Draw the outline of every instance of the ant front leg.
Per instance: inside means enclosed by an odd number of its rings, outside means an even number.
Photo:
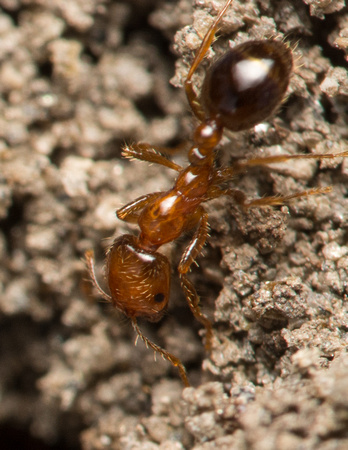
[[[128,223],[137,224],[139,216],[143,208],[149,204],[152,201],[159,197],[163,192],[157,192],[142,196],[124,206],[116,211],[116,214],[119,219]]]
[[[202,313],[199,304],[199,297],[194,286],[187,276],[191,266],[195,261],[202,249],[205,243],[209,233],[208,215],[204,209],[200,208],[197,213],[199,222],[198,228],[193,237],[191,242],[184,252],[178,267],[179,274],[182,288],[189,306],[194,316],[206,329],[206,342],[205,346],[206,350],[210,350],[212,338],[212,325],[208,318]]]

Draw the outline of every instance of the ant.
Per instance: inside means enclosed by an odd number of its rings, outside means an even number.
[[[234,132],[248,129],[265,120],[277,109],[284,99],[293,67],[292,52],[289,44],[276,38],[251,41],[235,46],[218,59],[207,71],[200,95],[194,91],[192,78],[213,42],[221,20],[234,0],[228,0],[208,30],[191,64],[184,86],[190,107],[199,122],[193,134],[192,145],[188,152],[188,166],[184,168],[166,158],[153,146],[143,143],[127,146],[123,150],[123,157],[155,163],[179,172],[174,186],[166,192],[157,192],[144,195],[116,211],[118,219],[140,226],[139,236],[127,234],[116,238],[108,250],[106,258],[106,276],[110,294],[103,291],[96,278],[93,250],[87,251],[85,256],[91,278],[100,295],[131,319],[134,328],[138,336],[145,344],[177,367],[185,387],[189,385],[185,367],[179,359],[144,336],[138,326],[136,318],[141,317],[153,322],[159,321],[166,312],[169,300],[170,278],[170,264],[167,258],[157,251],[161,246],[175,240],[188,231],[196,230],[190,243],[182,255],[178,268],[181,285],[188,304],[194,316],[205,328],[205,349],[210,350],[213,332],[212,324],[200,310],[198,293],[188,277],[191,267],[200,253],[209,235],[208,215],[202,204],[222,196],[230,196],[242,208],[282,205],[296,198],[330,192],[332,187],[317,188],[285,196],[273,196],[247,201],[245,194],[239,190],[223,187],[225,183],[252,166],[262,166],[297,159],[326,159],[348,156],[348,152],[319,155],[282,155],[238,161],[228,168],[215,168],[216,148],[223,136],[224,128]]]

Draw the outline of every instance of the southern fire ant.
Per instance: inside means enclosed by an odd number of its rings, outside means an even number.
[[[291,48],[287,43],[276,38],[246,42],[231,49],[216,61],[207,71],[200,96],[193,88],[192,78],[214,40],[220,21],[234,0],[228,0],[208,30],[195,56],[185,82],[185,90],[189,104],[199,123],[193,134],[193,143],[188,152],[189,165],[184,168],[166,158],[150,145],[141,143],[123,148],[123,156],[161,165],[179,172],[174,185],[169,191],[144,195],[116,211],[118,219],[140,226],[139,236],[126,234],[115,239],[108,251],[106,261],[106,274],[110,295],[100,287],[95,275],[93,250],[87,251],[86,256],[89,271],[94,284],[101,296],[130,318],[137,334],[146,344],[178,368],[185,386],[189,386],[185,368],[179,359],[144,336],[137,325],[137,317],[142,317],[154,322],[159,321],[167,311],[170,283],[170,262],[157,250],[164,244],[174,241],[189,230],[196,230],[179,263],[178,270],[182,288],[189,306],[194,316],[206,329],[206,349],[210,350],[212,337],[212,324],[200,310],[198,293],[188,277],[191,267],[200,253],[209,235],[208,215],[202,204],[221,196],[230,196],[243,209],[267,205],[281,205],[295,198],[329,192],[331,187],[318,188],[286,196],[273,196],[247,201],[245,194],[238,190],[224,187],[227,182],[251,166],[261,166],[296,159],[322,159],[348,156],[348,152],[320,155],[283,155],[239,161],[226,168],[215,168],[216,149],[226,128],[231,131],[245,130],[267,119],[279,106],[283,100],[288,86],[293,64]]]

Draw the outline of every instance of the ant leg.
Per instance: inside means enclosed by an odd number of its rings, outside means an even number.
[[[199,297],[195,288],[185,273],[180,273],[180,279],[182,288],[184,292],[191,311],[196,319],[205,327],[206,331],[206,339],[205,348],[208,352],[211,349],[213,332],[212,331],[212,325],[210,321],[201,311],[199,304]]]
[[[196,71],[199,65],[202,61],[210,47],[213,41],[220,22],[223,16],[228,8],[232,4],[233,0],[228,0],[207,32],[196,54],[189,71],[185,83],[185,89],[187,98],[191,108],[196,117],[201,121],[205,119],[204,115],[200,107],[197,94],[195,92],[192,85],[192,76]]]
[[[184,252],[178,267],[179,274],[182,288],[189,306],[194,316],[206,329],[206,342],[205,347],[207,351],[211,348],[212,332],[212,327],[211,323],[205,315],[201,311],[199,304],[199,297],[195,288],[187,276],[191,266],[195,261],[196,258],[201,251],[205,243],[209,233],[208,215],[203,208],[200,208],[199,213],[200,215],[198,228],[193,237],[191,242]]]
[[[284,196],[278,195],[265,197],[248,201],[246,195],[241,191],[237,189],[222,189],[217,186],[213,186],[208,192],[208,197],[206,201],[214,199],[224,195],[232,197],[238,205],[242,207],[245,211],[252,207],[273,206],[280,206],[286,204],[295,199],[312,195],[326,194],[332,191],[332,187],[330,186],[325,187],[321,188],[319,187]]]
[[[173,365],[178,368],[180,376],[185,386],[188,387],[190,386],[187,376],[185,368],[181,361],[176,357],[162,348],[151,341],[143,335],[138,326],[135,318],[133,318],[132,321],[133,326],[137,334],[147,347],[149,347],[166,359]],[[103,290],[99,284],[96,277],[95,270],[95,265],[94,254],[93,250],[88,250],[85,254],[86,261],[89,273],[92,281],[101,296],[110,303],[112,301],[112,297]]]
[[[119,219],[128,223],[132,223],[137,224],[140,213],[145,206],[150,202],[162,195],[162,192],[157,192],[142,196],[124,206],[116,211],[116,214]]]
[[[331,185],[326,187],[320,188],[319,187],[289,195],[284,196],[278,195],[266,197],[261,198],[253,200],[249,202],[244,202],[240,203],[245,210],[246,210],[252,207],[263,206],[280,206],[286,204],[295,199],[312,195],[326,194],[332,191]],[[240,191],[238,191],[237,195],[240,199]],[[231,195],[236,198],[234,194]]]
[[[132,160],[137,159],[137,160],[146,161],[150,163],[154,163],[159,164],[176,171],[181,171],[183,167],[169,160],[158,151],[161,149],[165,151],[165,148],[158,147],[154,147],[149,144],[145,143],[138,143],[128,146],[124,147],[122,151],[122,156],[128,159]]]
[[[174,366],[178,368],[180,376],[186,388],[190,386],[185,368],[181,361],[175,356],[151,341],[145,336],[142,333],[138,326],[137,321],[133,317],[132,322],[133,327],[137,334],[140,339],[145,343],[146,347],[152,348],[155,352],[159,353],[162,357],[170,362]]]
[[[308,154],[286,155],[279,155],[261,158],[252,158],[252,159],[240,162],[238,161],[229,167],[225,168],[221,170],[217,173],[217,177],[218,183],[224,182],[234,177],[235,175],[245,171],[248,167],[269,165],[270,164],[280,163],[296,159],[314,159],[318,160],[327,159],[332,159],[342,157],[348,157],[348,151],[334,154]]]
[[[93,284],[101,296],[103,298],[109,302],[113,301],[112,300],[112,297],[103,290],[100,285],[96,277],[95,270],[95,261],[94,254],[93,250],[89,250],[85,252],[85,258],[87,266],[88,271]]]
[[[242,170],[247,167],[266,165],[271,164],[284,162],[289,160],[300,159],[320,159],[318,160],[327,159],[332,159],[342,157],[348,157],[348,151],[334,154],[327,153],[329,154],[308,154],[286,155],[279,155],[262,158],[254,158],[241,163],[237,162],[237,168],[241,167]]]

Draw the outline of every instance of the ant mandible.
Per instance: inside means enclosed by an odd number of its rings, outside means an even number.
[[[228,0],[208,30],[195,56],[185,82],[185,90],[189,104],[199,123],[193,134],[193,143],[188,152],[189,165],[185,168],[169,160],[148,144],[140,143],[123,148],[123,156],[161,165],[179,172],[174,185],[169,191],[144,195],[115,212],[119,219],[139,226],[140,232],[138,236],[126,234],[115,239],[107,252],[106,263],[106,274],[110,295],[103,291],[96,278],[93,250],[86,251],[86,260],[92,280],[100,295],[131,319],[135,331],[145,344],[177,367],[185,386],[190,386],[185,368],[179,359],[144,336],[138,326],[137,318],[142,317],[154,322],[160,321],[168,308],[170,284],[170,262],[158,249],[164,244],[174,241],[189,230],[196,229],[191,241],[182,255],[178,268],[181,285],[188,304],[194,316],[206,329],[205,346],[208,351],[211,347],[212,325],[200,309],[198,293],[188,277],[188,272],[203,248],[209,234],[208,215],[202,204],[210,200],[226,195],[232,197],[237,204],[244,209],[267,205],[281,205],[295,198],[329,192],[331,187],[318,188],[286,196],[273,196],[247,201],[245,194],[238,190],[223,187],[225,183],[252,166],[261,166],[296,159],[322,159],[348,156],[348,152],[320,155],[281,155],[240,161],[227,168],[215,168],[215,149],[222,138],[224,128],[235,132],[252,127],[268,118],[278,107],[284,99],[293,67],[291,47],[283,41],[276,39],[250,41],[236,46],[228,51],[208,69],[200,95],[193,88],[192,78],[214,40],[220,21],[234,0]]]

